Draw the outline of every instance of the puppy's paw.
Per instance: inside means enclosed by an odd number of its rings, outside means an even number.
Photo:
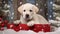
[[[34,24],[34,22],[32,21],[26,24],[29,26],[33,26]]]
[[[26,24],[29,26],[33,26],[35,24],[29,23]]]
[[[16,20],[15,22],[14,20],[14,24],[19,24],[20,22],[20,20]]]

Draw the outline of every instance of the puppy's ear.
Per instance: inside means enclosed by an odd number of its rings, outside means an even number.
[[[23,5],[18,7],[18,11],[21,15],[22,11]]]
[[[33,5],[33,9],[36,13],[40,10],[39,9],[37,6]]]

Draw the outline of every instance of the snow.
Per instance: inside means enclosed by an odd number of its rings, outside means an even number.
[[[36,34],[36,33],[30,30],[28,31],[22,31],[22,30],[18,32],[14,31],[15,30],[7,29],[9,30],[5,30],[4,33],[5,34]]]
[[[3,30],[5,31],[0,31],[0,34],[60,34],[60,26],[56,31],[52,32],[39,32],[37,33],[30,30],[27,31],[21,30],[18,32],[15,31],[11,29]]]

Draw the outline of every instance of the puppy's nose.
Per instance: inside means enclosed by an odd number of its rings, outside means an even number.
[[[29,14],[26,14],[26,18],[29,18]]]

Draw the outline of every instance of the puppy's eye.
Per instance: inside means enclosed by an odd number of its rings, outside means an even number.
[[[24,12],[26,11],[25,9]]]
[[[29,11],[32,12],[32,10]]]

